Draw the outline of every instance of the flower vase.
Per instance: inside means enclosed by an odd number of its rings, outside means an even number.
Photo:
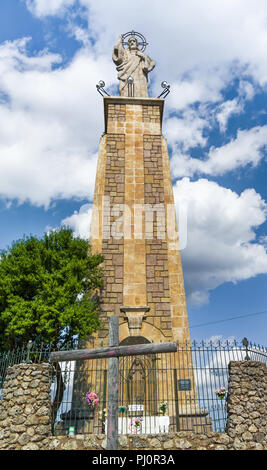
[[[136,426],[136,434],[141,434],[141,426]]]
[[[90,416],[94,415],[95,411],[95,407],[93,406],[89,406],[89,412]]]

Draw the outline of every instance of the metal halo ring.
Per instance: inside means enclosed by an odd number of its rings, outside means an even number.
[[[137,32],[133,30],[131,31],[126,33],[122,35],[122,44],[124,48],[128,45],[128,41],[125,39],[132,36],[136,37],[138,42],[138,45],[143,53],[146,48],[146,47],[148,44],[145,37],[140,33]]]

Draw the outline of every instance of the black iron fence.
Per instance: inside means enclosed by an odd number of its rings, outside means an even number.
[[[256,360],[267,363],[267,349],[263,347],[243,341],[242,344],[226,341],[227,342],[179,344],[177,353],[152,354],[144,356],[131,356],[119,358],[119,434],[136,433],[160,433],[187,430],[198,432],[216,431],[224,433],[227,416],[226,404],[228,385],[228,365],[230,361]],[[53,367],[51,395],[55,435],[65,435],[73,432],[82,434],[91,433],[98,434],[107,432],[108,372],[108,359],[95,359],[94,360],[65,362]],[[22,348],[0,354],[0,389],[1,389],[8,367],[20,362],[48,362],[51,351],[49,345],[39,345],[29,344]]]

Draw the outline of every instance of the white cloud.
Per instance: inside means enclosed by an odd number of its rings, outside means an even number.
[[[177,175],[182,176],[185,169],[185,175],[192,175],[195,171],[200,173],[203,166],[203,173],[207,171],[208,164],[207,160],[212,159],[212,154],[215,149],[213,148],[211,154],[206,156],[205,165],[198,158],[198,162],[186,155],[186,151],[190,153],[190,149],[197,146],[206,147],[208,140],[208,132],[215,126],[218,121],[221,132],[226,133],[229,119],[231,116],[240,114],[244,112],[246,102],[254,97],[256,91],[254,86],[249,82],[245,80],[241,80],[237,91],[237,95],[234,99],[214,103],[212,107],[206,103],[203,103],[194,108],[190,106],[186,102],[186,96],[182,88],[182,93],[174,94],[182,97],[185,108],[179,111],[179,118],[172,113],[166,118],[164,129],[169,145],[173,148],[174,154],[173,165],[175,174],[175,168],[178,167],[178,157],[179,159],[179,169]],[[177,107],[183,103],[175,103]],[[185,168],[180,164],[184,162]],[[182,82],[180,87],[183,88]]]
[[[244,107],[238,100],[239,99],[235,98],[234,99],[223,102],[219,107],[219,111],[217,115],[217,119],[219,123],[221,131],[225,132],[227,127],[227,123],[229,119],[229,117],[233,115],[234,114],[239,114],[243,111]]]
[[[169,145],[175,146],[178,141],[180,147],[182,147],[183,151],[187,151],[190,147],[194,147],[198,145],[205,146],[207,141],[207,137],[203,137],[203,130],[210,127],[209,121],[199,113],[193,111],[193,110],[188,109],[183,112],[181,117],[176,117],[176,116],[168,118],[165,125],[165,134]]]
[[[254,97],[255,93],[255,89],[251,83],[245,80],[241,80],[239,85],[238,96],[232,100],[228,100],[219,105],[217,115],[216,117],[219,123],[221,131],[224,132],[226,131],[229,118],[234,114],[241,114],[244,110],[245,105],[246,101],[250,100]]]
[[[62,59],[58,56],[45,51],[37,56],[28,56],[26,48],[28,38],[20,41],[3,43],[0,48],[0,89],[5,97],[0,104],[0,118],[2,124],[0,130],[0,196],[7,199],[16,199],[21,203],[26,201],[38,206],[48,206],[52,200],[66,198],[93,198],[98,142],[103,130],[102,101],[96,91],[95,84],[104,76],[110,76],[110,65],[104,57],[95,58],[86,47],[75,55],[71,63],[64,67],[53,69],[52,65]]]
[[[63,226],[67,226],[73,229],[74,233],[73,235],[84,239],[88,239],[90,234],[90,228],[92,212],[92,204],[84,204],[79,211],[75,211],[72,215],[62,220],[61,225]]]
[[[31,12],[33,14],[39,17],[45,16],[62,14],[67,8],[75,3],[75,0],[25,0],[27,6]]]
[[[176,204],[187,204],[188,209],[187,218],[188,223],[187,234],[187,246],[182,252],[182,257],[186,289],[189,300],[198,304],[207,302],[209,291],[226,282],[235,282],[251,278],[261,273],[267,273],[267,254],[265,248],[256,239],[256,229],[265,222],[267,215],[267,206],[258,193],[253,189],[247,189],[239,195],[232,190],[221,187],[217,183],[202,179],[192,183],[188,178],[184,178],[174,186],[174,192]]]
[[[228,143],[220,147],[211,147],[205,159],[192,158],[188,155],[182,153],[178,146],[174,151],[171,164],[174,177],[189,176],[196,174],[209,175],[216,176],[225,174],[227,172],[250,165],[255,168],[265,155],[267,140],[267,125],[261,127],[257,126],[248,130],[238,130],[237,136]]]

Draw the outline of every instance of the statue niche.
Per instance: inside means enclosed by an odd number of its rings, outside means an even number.
[[[120,391],[119,395],[121,404],[127,404],[130,410],[129,415],[132,416],[149,416],[157,414],[157,370],[156,355],[152,354],[148,356],[128,357],[120,358],[119,364],[120,376]],[[149,342],[146,338],[139,336],[125,338],[120,344],[120,346],[127,346],[139,344],[149,344]]]

